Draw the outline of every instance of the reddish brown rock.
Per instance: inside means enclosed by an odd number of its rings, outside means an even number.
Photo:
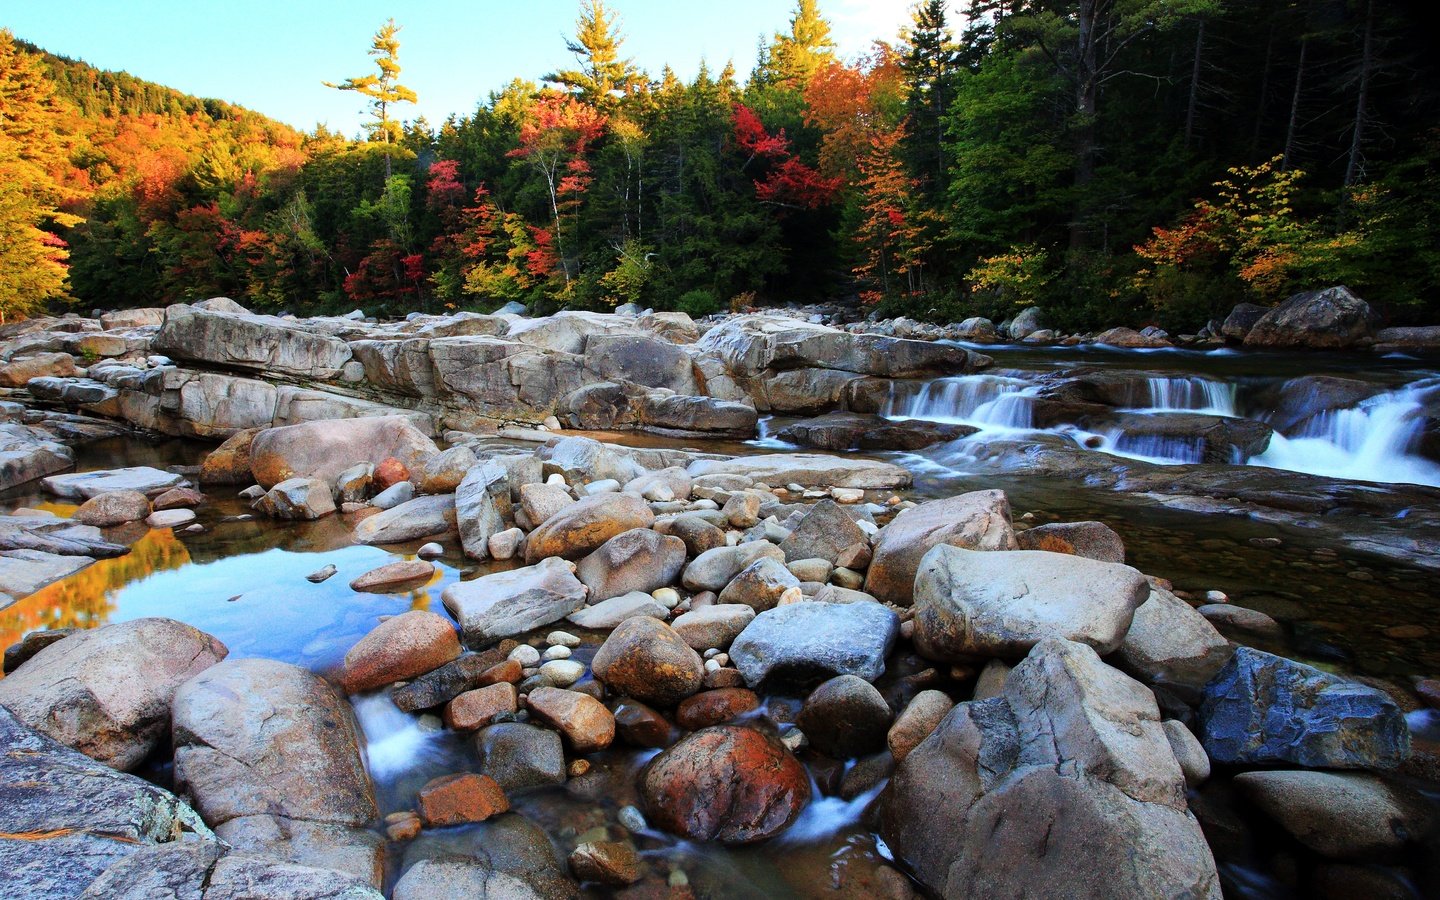
[[[616,692],[662,706],[672,705],[698,691],[704,678],[704,668],[700,656],[670,627],[656,619],[642,616],[625,620],[607,638],[593,659],[591,668],[595,676]]]
[[[406,464],[396,457],[388,457],[376,465],[372,477],[372,484],[374,491],[378,493],[396,484],[410,479],[410,471]]]
[[[191,508],[202,505],[208,500],[204,494],[192,488],[178,487],[165,492],[156,498],[153,503],[153,510],[160,511],[182,508]]]
[[[640,880],[643,874],[640,858],[632,846],[626,843],[611,841],[583,842],[570,854],[569,863],[572,874],[581,882],[593,882],[616,887],[626,886]]]
[[[602,703],[586,694],[552,687],[538,687],[528,694],[528,709],[535,719],[559,731],[573,753],[588,754],[608,747],[614,739],[616,728],[615,717]]]
[[[250,458],[250,448],[253,440],[264,428],[252,428],[239,431],[229,437],[218,447],[206,456],[201,466],[199,477],[202,484],[248,484],[253,482]]]
[[[601,494],[584,498],[554,514],[527,536],[525,550],[527,563],[534,564],[547,557],[561,557],[574,560],[586,556],[617,535],[636,528],[649,528],[655,517],[648,504],[641,498],[623,494]]]
[[[460,656],[461,648],[453,626],[448,619],[428,611],[413,610],[383,622],[353,647],[345,656],[341,681],[348,693],[358,693],[402,680],[407,680],[434,670]]]
[[[726,722],[744,713],[758,708],[760,702],[758,696],[752,691],[738,686],[704,691],[681,702],[676,711],[676,721],[684,729],[697,730]]]
[[[618,734],[621,739],[634,746],[648,748],[662,748],[668,746],[673,740],[675,729],[665,717],[647,705],[631,698],[624,698],[615,705],[613,712]]]
[[[422,586],[434,576],[435,568],[432,563],[422,560],[404,560],[382,566],[365,573],[352,581],[349,587],[358,592],[383,593],[405,591]]]
[[[465,773],[439,777],[429,782],[418,792],[419,815],[427,825],[442,826],[479,822],[510,809],[508,799],[496,781],[488,776]]]
[[[1080,556],[1106,562],[1125,563],[1125,549],[1123,541],[1117,533],[1101,522],[1087,521],[1071,523],[1051,523],[1020,532],[1015,536],[1020,550],[1041,550]]]
[[[723,667],[718,669],[710,670],[706,672],[702,686],[706,691],[711,690],[741,687],[745,686],[745,679],[738,669],[727,667]]]
[[[745,844],[769,838],[783,831],[793,822],[810,797],[810,779],[803,766],[783,747],[755,729],[733,726],[718,726],[695,732],[652,760],[640,773],[639,784],[645,810],[651,822],[668,831],[695,840],[716,840],[729,844]]]
[[[512,659],[506,659],[481,673],[477,680],[477,686],[485,686],[504,682],[509,683],[519,683],[523,676],[523,668],[519,661]]]
[[[489,723],[494,716],[503,713],[514,713],[518,707],[518,696],[514,685],[507,682],[502,682],[462,693],[444,706],[443,717],[447,727],[457,731],[474,731]]]

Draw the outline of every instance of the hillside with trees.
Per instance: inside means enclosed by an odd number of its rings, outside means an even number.
[[[331,84],[373,107],[375,123],[362,138],[300,133],[255,113],[46,54],[5,34],[0,40],[0,217],[10,238],[0,250],[0,307],[9,318],[72,298],[81,308],[143,306],[225,294],[261,310],[387,314],[525,303],[536,309],[603,309],[627,302],[700,314],[746,305],[855,297],[888,313],[950,322],[974,314],[1000,318],[1037,303],[1063,328],[1158,324],[1192,330],[1240,301],[1271,303],[1298,289],[1343,281],[1398,323],[1435,319],[1440,312],[1440,74],[1413,5],[1362,0],[970,0],[953,22],[941,0],[918,2],[903,36],[856,59],[839,59],[817,0],[798,0],[788,28],[771,36],[743,79],[733,62],[701,66],[693,79],[642,71],[625,54],[621,16],[601,0],[585,0],[569,47],[574,66],[514,81],[440,124],[404,120],[403,32],[391,21],[377,32],[365,73]]]

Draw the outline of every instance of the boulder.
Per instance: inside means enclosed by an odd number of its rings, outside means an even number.
[[[585,755],[602,750],[609,746],[615,736],[615,722],[613,714],[599,701],[587,694],[551,687],[538,687],[529,692],[527,707],[533,718],[559,731],[572,752],[578,755]]]
[[[575,503],[575,499],[564,486],[542,483],[523,484],[520,489],[521,510],[532,527],[538,527],[550,518]]]
[[[1396,768],[1410,756],[1410,733],[1404,717],[1395,702],[1383,692],[1294,661],[1247,647],[1239,647],[1225,666],[1205,688],[1205,696],[1199,710],[1202,743],[1212,761],[1228,764],[1264,764],[1287,763],[1316,768]]]
[[[810,779],[804,767],[778,743],[754,729],[723,725],[696,731],[652,760],[639,774],[639,787],[648,819],[661,828],[691,840],[741,844],[756,842],[777,835],[792,824],[810,798]]]
[[[445,898],[514,898],[518,900],[530,900],[542,897],[521,878],[496,870],[482,860],[467,854],[443,854],[420,860],[408,868],[396,884],[392,896],[393,900],[441,900]]]
[[[423,458],[417,476],[417,486],[422,492],[430,494],[454,493],[476,462],[475,454],[469,447],[461,445],[448,448]]]
[[[420,817],[427,825],[438,826],[464,825],[479,822],[509,810],[509,802],[500,786],[489,776],[468,773],[441,776],[426,783],[417,794],[417,806]]]
[[[581,895],[578,886],[566,877],[548,836],[532,820],[515,813],[505,813],[457,832],[428,831],[406,847],[400,867],[404,874],[395,890],[396,900],[437,900],[441,898],[497,898],[573,900]],[[434,863],[444,863],[449,875],[430,867]],[[456,878],[461,871],[469,877]],[[414,878],[423,871],[424,878]]]
[[[914,604],[914,640],[918,652],[930,659],[952,661],[994,657],[1017,658],[1026,655],[1035,644],[1048,638],[1062,638],[1087,644],[1105,655],[1117,649],[1131,627],[1135,610],[1150,596],[1150,585],[1143,575],[1130,567],[1044,551],[982,552],[941,544],[925,554],[916,577]]]
[[[1197,413],[1167,412],[1163,413],[1119,413],[1087,418],[1086,427],[1092,430],[1114,430],[1120,433],[1119,446],[1146,455],[1167,456],[1214,464],[1233,464],[1263,453],[1269,445],[1273,432],[1269,425],[1255,420]]]
[[[627,619],[639,616],[646,616],[663,620],[668,616],[668,609],[648,593],[636,591],[607,599],[596,604],[583,607],[569,614],[568,620],[582,628],[590,630],[601,630],[612,629]]]
[[[796,723],[816,750],[835,759],[850,759],[876,752],[884,747],[893,716],[891,709],[879,691],[867,681],[854,675],[840,675],[823,682],[806,698]]]
[[[667,522],[657,521],[654,527],[658,531],[676,536],[684,542],[688,555],[697,557],[702,553],[725,546],[725,533],[719,528],[696,515],[681,515]]]
[[[849,412],[832,412],[816,418],[793,423],[780,430],[777,435],[780,439],[806,447],[827,451],[862,450],[888,450],[913,451],[973,434],[979,429],[968,425],[917,420],[893,421],[878,415]]]
[[[435,495],[418,497],[364,519],[355,526],[354,538],[358,543],[375,545],[400,543],[443,535],[456,529],[455,495]]]
[[[298,476],[322,478],[332,483],[341,472],[358,463],[366,462],[378,465],[392,457],[401,461],[412,472],[419,471],[426,457],[439,451],[436,445],[407,418],[400,416],[376,417],[318,421],[267,429],[256,435],[249,447],[251,470],[256,481],[267,489],[284,480]]]
[[[481,653],[465,653],[448,663],[414,678],[404,685],[391,690],[391,699],[400,710],[411,712],[437,707],[467,691],[504,681],[518,681],[520,677],[520,665],[515,663],[512,670],[504,656],[497,649]]]
[[[182,685],[174,700],[174,777],[178,788],[187,792],[206,821],[213,826],[244,816],[265,815],[363,828],[377,817],[376,801],[361,758],[349,704],[316,676],[294,665],[263,659],[230,660],[209,669]]]
[[[388,593],[408,591],[422,586],[434,576],[435,570],[433,563],[423,560],[404,560],[380,566],[361,575],[351,581],[350,587],[357,592]]]
[[[1000,697],[957,705],[928,737],[901,761],[881,798],[880,833],[890,849],[931,892],[943,897],[1221,897],[1220,886],[1210,848],[1186,805],[1184,777],[1170,747],[1151,691],[1103,663],[1090,647],[1058,638],[1041,641],[1011,674]]]
[[[113,491],[94,496],[79,506],[71,516],[72,520],[80,524],[101,527],[109,527],[143,519],[151,514],[151,502],[144,494],[137,491]]]
[[[1160,348],[1172,346],[1169,340],[1159,335],[1143,333],[1124,326],[1109,329],[1098,334],[1093,339],[1094,343],[1115,347],[1131,349],[1136,348]]]
[[[582,606],[588,589],[574,577],[574,565],[562,559],[552,557],[532,566],[496,573],[469,581],[455,582],[442,591],[442,602],[459,623],[464,641],[469,646],[485,646],[501,639],[559,621]]]
[[[330,484],[322,479],[297,477],[284,480],[270,488],[256,503],[256,507],[270,517],[289,520],[315,520],[334,513],[336,509]]]
[[[1253,327],[1271,310],[1267,307],[1249,303],[1240,303],[1233,308],[1224,321],[1221,327],[1221,335],[1230,342],[1243,342]]]
[[[784,563],[784,552],[768,541],[761,540],[744,543],[733,547],[718,547],[701,553],[685,569],[682,576],[682,585],[692,591],[721,591],[745,568],[764,557]]]
[[[700,656],[671,628],[657,619],[645,617],[626,619],[606,639],[594,656],[591,666],[594,675],[612,691],[660,706],[671,706],[699,690],[704,677],[704,667]]]
[[[492,536],[505,530],[505,519],[512,509],[511,492],[508,470],[498,462],[486,461],[470,467],[455,489],[455,504],[457,525],[464,554],[471,559],[483,560],[490,557],[489,542]]]
[[[578,559],[587,555],[618,534],[637,528],[648,528],[654,522],[654,514],[646,503],[638,497],[624,494],[601,494],[586,498],[566,507],[549,518],[526,537],[526,561],[532,564],[548,557]]]
[[[1328,858],[1372,862],[1395,857],[1407,844],[1431,836],[1436,824],[1435,816],[1418,797],[1410,796],[1370,774],[1309,771],[1253,771],[1238,774],[1233,781],[1245,795],[1302,844]]]
[[[886,734],[886,744],[894,760],[898,764],[936,729],[955,704],[944,692],[937,690],[923,690],[915,696],[896,719]],[[984,699],[977,684],[976,699]]]
[[[18,641],[5,649],[3,659],[3,673],[8,675],[48,646],[74,634],[81,629],[73,627],[40,630],[28,632]]]
[[[182,475],[146,466],[47,476],[42,479],[42,486],[51,493],[65,499],[87,500],[105,493],[119,491],[135,491],[149,496],[156,496],[185,483]]]
[[[74,363],[74,357],[65,352],[41,352],[11,360],[0,368],[0,387],[23,388],[33,377],[52,377],[67,378],[79,375]]]
[[[569,869],[581,882],[593,882],[614,887],[622,887],[641,880],[645,871],[639,855],[630,844],[619,841],[588,841],[578,845],[568,858]]]
[[[1265,392],[1264,403],[1271,408],[1265,419],[1277,431],[1293,435],[1303,432],[1302,426],[1321,414],[1337,410],[1354,408],[1369,398],[1385,392],[1386,386],[1377,382],[1326,375],[1308,375],[1286,380],[1278,388]]]
[[[1344,349],[1355,345],[1370,337],[1374,314],[1369,305],[1342,285],[1321,290],[1297,293],[1267,312],[1251,328],[1244,338],[1244,345],[1250,347],[1324,349]]]
[[[1009,322],[1008,335],[1012,340],[1021,340],[1044,328],[1042,311],[1037,307],[1026,307]]]
[[[531,789],[563,784],[567,776],[561,737],[556,732],[530,724],[514,722],[503,722],[485,727],[478,733],[475,742],[481,772],[495,779],[508,795]]]
[[[175,358],[260,372],[325,380],[336,378],[353,355],[345,342],[302,325],[271,316],[258,316],[178,304],[166,308],[164,323],[152,342],[152,350]]]
[[[252,815],[233,818],[216,826],[216,835],[232,847],[235,854],[251,855],[286,864],[285,869],[300,866],[342,873],[355,882],[376,887],[384,884],[384,841],[378,834],[351,826],[326,822],[314,822],[269,815]],[[362,896],[375,896],[368,892]]]
[[[818,502],[808,510],[786,538],[779,545],[787,561],[820,558],[835,563],[841,553],[849,547],[858,544],[868,545],[869,539],[845,510],[833,500],[827,499]]]
[[[218,640],[188,625],[170,619],[144,618],[78,632],[43,649],[17,670],[0,681],[0,704],[30,727],[105,764],[124,770],[139,766],[168,736],[172,698],[183,683],[224,659],[229,650]]]
[[[646,593],[671,584],[677,579],[686,561],[686,545],[679,537],[662,535],[648,528],[635,528],[612,537],[578,563],[575,574],[590,590],[589,600],[592,604],[636,591]]]
[[[816,682],[838,675],[853,674],[872,682],[885,672],[885,661],[899,634],[899,618],[894,612],[878,603],[862,602],[848,604],[804,602],[781,606],[758,614],[732,642],[729,655],[749,686],[755,688],[773,676],[777,681]]]
[[[867,573],[865,590],[883,601],[908,606],[913,600],[916,576],[921,560],[931,548],[942,544],[974,550],[1014,550],[1017,546],[1016,536],[1011,525],[1008,499],[1001,490],[985,490],[923,503],[900,513],[875,536],[872,561]]]
[[[683,729],[696,730],[724,723],[760,707],[760,699],[754,692],[744,688],[730,687],[703,691],[688,698],[679,704],[675,713],[676,722]]]
[[[797,453],[793,454],[767,454],[761,456],[695,460],[686,467],[692,478],[717,474],[735,474],[747,476],[755,481],[776,484],[798,483],[805,487],[845,487],[867,489],[890,489],[910,486],[912,479],[910,471],[898,465],[853,457],[841,457],[812,454]]]
[[[584,354],[586,366],[607,379],[628,382],[654,388],[667,388],[680,394],[693,395],[700,393],[691,359],[688,354],[671,342],[644,336],[595,334],[586,339]]]
[[[760,557],[739,572],[720,593],[717,602],[722,605],[743,604],[759,612],[775,608],[787,590],[800,588],[800,580],[781,562],[769,557]]]
[[[713,649],[725,650],[755,617],[756,612],[752,607],[742,604],[713,604],[688,611],[679,616],[671,623],[671,627],[689,646],[698,651]]]
[[[644,473],[644,469],[627,453],[610,447],[594,439],[580,436],[560,437],[537,450],[544,475],[559,473],[570,483],[614,479],[623,484]]]
[[[411,610],[381,623],[346,653],[340,680],[349,693],[358,693],[425,674],[446,664],[460,656],[461,649],[453,627],[444,617],[426,610]]]
[[[1228,661],[1233,649],[1228,641],[1195,609],[1168,591],[1152,587],[1148,597],[1135,611],[1131,626],[1117,651],[1117,665],[1143,682],[1167,689],[1188,703],[1199,703],[1205,686]]]
[[[1104,562],[1123,564],[1125,560],[1125,549],[1123,541],[1115,531],[1101,522],[1050,523],[1016,533],[1017,547],[1023,550],[1037,550],[1075,555]]]

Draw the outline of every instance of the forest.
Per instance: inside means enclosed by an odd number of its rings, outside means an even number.
[[[55,56],[0,30],[0,315],[7,321],[44,311],[152,306],[224,294],[263,312],[397,314],[493,308],[517,300],[539,314],[561,308],[605,310],[627,302],[699,315],[775,303],[857,299],[883,314],[946,322],[981,314],[998,320],[1036,304],[1062,329],[1152,324],[1194,330],[1240,301],[1274,303],[1297,290],[1344,282],[1396,325],[1440,320],[1440,75],[1418,4],[1377,0],[922,0],[904,31],[857,59],[838,59],[821,3],[798,0],[787,29],[762,42],[749,73],[702,64],[693,80],[640,70],[624,53],[623,1],[584,0],[569,44],[574,67],[520,77],[439,124],[406,117],[402,21],[382,23],[370,48],[356,47],[354,76],[332,83],[374,114],[365,134],[303,133],[257,113]]]

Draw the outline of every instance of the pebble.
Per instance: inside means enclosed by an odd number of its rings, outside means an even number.
[[[540,653],[537,648],[527,645],[519,645],[507,657],[520,663],[523,668],[530,668],[536,666],[540,661]]]
[[[561,660],[570,658],[572,652],[570,648],[562,645],[555,645],[546,649],[542,655],[542,660],[547,661]]]
[[[569,648],[573,649],[579,647],[582,642],[580,638],[568,632],[556,630],[548,634],[546,638],[546,642],[551,645]]]
[[[829,492],[830,496],[839,503],[846,504],[861,503],[864,499],[864,490],[855,488],[832,487]]]
[[[620,491],[622,486],[618,480],[612,479],[602,479],[586,485],[585,490],[586,494],[591,496],[608,493],[616,493]]]
[[[205,532],[206,528],[198,523],[194,523],[182,529],[183,533],[194,534],[199,534]]]
[[[799,729],[792,726],[786,729],[780,736],[781,743],[793,753],[798,751],[808,746],[809,741],[805,734]]]
[[[539,669],[538,673],[545,682],[556,687],[567,688],[573,685],[583,677],[585,672],[584,664],[568,659],[556,659],[544,663]]]
[[[567,487],[567,484],[563,475],[559,473],[553,473],[547,477],[545,483],[548,485],[552,485],[562,487]]]
[[[724,667],[713,658],[712,658],[705,661],[704,666],[706,671],[709,672],[717,671]]]
[[[703,658],[708,661],[718,655],[721,651],[717,648],[711,648],[704,651]]]
[[[1228,595],[1221,591],[1217,590],[1210,590],[1205,592],[1204,597],[1205,602],[1210,603],[1229,603]]]
[[[641,811],[633,805],[627,805],[619,810],[617,817],[619,824],[632,832],[641,832],[647,829],[647,823]]]
[[[326,566],[306,576],[306,579],[312,583],[321,583],[328,579],[337,573],[337,567],[333,564],[327,564]]]
[[[666,587],[661,587],[651,592],[652,597],[668,609],[674,609],[680,602],[680,597],[678,592],[674,588]]]
[[[445,550],[441,544],[434,542],[430,542],[420,546],[416,552],[417,557],[422,560],[430,560],[438,558],[444,555]]]

